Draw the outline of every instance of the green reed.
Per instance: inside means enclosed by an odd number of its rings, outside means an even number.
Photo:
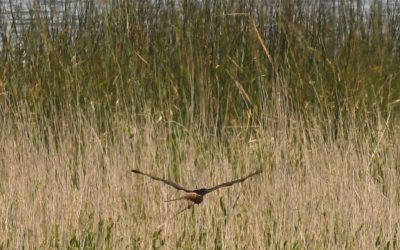
[[[321,116],[322,120],[328,119],[325,114],[334,114],[334,120],[343,114],[378,109],[386,110],[389,104],[399,98],[399,34],[398,9],[391,7],[383,8],[379,1],[373,2],[367,13],[363,1],[348,3],[336,2],[336,7],[326,7],[322,2],[308,1],[296,2],[288,1],[278,4],[267,1],[247,1],[243,3],[234,3],[230,1],[165,1],[115,1],[109,6],[105,6],[102,10],[82,1],[81,11],[67,10],[63,13],[55,13],[53,20],[38,11],[32,11],[30,20],[15,42],[3,35],[3,47],[0,53],[0,71],[3,105],[12,108],[25,101],[30,111],[46,116],[80,109],[95,110],[101,121],[121,110],[140,114],[146,109],[189,126],[208,128],[243,124],[250,115],[251,123],[260,124],[263,114],[270,107],[276,105],[276,96],[280,95],[291,109]],[[50,27],[56,17],[63,21],[57,27]]]

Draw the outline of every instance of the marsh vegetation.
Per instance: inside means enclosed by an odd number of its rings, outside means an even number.
[[[0,248],[83,249],[103,248],[110,249],[255,249],[282,248],[398,248],[400,233],[400,122],[399,118],[400,92],[400,11],[398,2],[389,3],[353,1],[289,1],[132,1],[118,0],[101,8],[82,0],[81,7],[51,14],[32,9],[29,21],[19,30],[9,29],[1,34],[0,58]],[[166,219],[187,204],[183,203],[163,203],[167,199],[180,195],[174,189],[130,174],[132,167],[194,187],[209,186],[244,175],[260,168],[265,171],[251,182],[213,192],[202,204],[165,223]]]

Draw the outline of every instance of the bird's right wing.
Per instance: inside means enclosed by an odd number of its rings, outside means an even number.
[[[249,174],[249,175],[239,179],[234,180],[220,184],[211,188],[208,188],[206,193],[209,193],[214,191],[220,188],[225,187],[232,186],[234,184],[242,182],[251,177],[255,175],[257,175],[261,173],[262,171],[261,169],[253,173]]]
[[[131,172],[138,174],[144,175],[158,181],[160,181],[177,189],[178,190],[182,190],[188,192],[190,192],[191,191],[187,189],[178,184],[171,181],[154,176],[141,172],[142,171],[132,169]]]

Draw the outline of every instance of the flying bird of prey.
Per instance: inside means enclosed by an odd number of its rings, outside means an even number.
[[[199,204],[202,202],[205,195],[218,189],[224,187],[228,187],[233,185],[234,184],[242,182],[249,178],[262,172],[262,170],[259,170],[246,176],[242,178],[223,183],[220,184],[213,187],[209,188],[194,189],[194,190],[186,188],[174,182],[144,173],[138,170],[131,170],[131,172],[138,174],[144,175],[158,181],[160,181],[175,188],[175,189],[180,190],[186,192],[184,195],[178,198],[165,201],[167,202],[179,200],[188,200],[194,203],[195,204]],[[188,208],[192,206],[193,204],[188,207]]]

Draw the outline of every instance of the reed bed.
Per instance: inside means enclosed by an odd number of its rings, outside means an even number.
[[[367,122],[365,130],[350,124],[345,131],[340,129],[338,135],[326,134],[317,121],[310,120],[307,125],[301,117],[290,117],[280,114],[278,119],[264,128],[232,128],[224,141],[194,129],[187,129],[166,121],[157,122],[157,117],[147,116],[144,124],[135,123],[134,118],[124,121],[137,131],[132,138],[124,123],[114,124],[113,140],[108,133],[98,134],[95,123],[87,118],[66,122],[55,132],[50,125],[45,126],[25,120],[17,122],[3,121],[1,133],[1,211],[0,241],[3,248],[127,248],[132,249],[151,248],[216,249],[271,248],[348,248],[398,247],[399,216],[397,212],[399,208],[399,127],[389,125],[391,118],[378,120],[375,125]],[[186,202],[166,203],[162,201],[180,195],[175,189],[128,172],[132,167],[194,187],[208,186],[244,175],[261,167],[265,172],[250,181],[209,195],[203,204],[172,218],[176,212],[186,206]],[[39,136],[44,129],[47,137]]]
[[[67,2],[61,13],[50,7],[44,15],[39,2],[29,13],[30,17],[17,32],[11,28],[1,33],[0,66],[0,228],[0,248],[81,249],[245,249],[398,248],[400,192],[399,64],[399,6],[397,2],[327,1],[130,1],[119,0],[98,6],[89,1],[78,1],[80,8],[68,8]],[[162,202],[180,194],[173,189],[129,172],[132,167],[194,187],[209,186],[241,176],[260,168],[264,170],[262,174],[239,185],[210,194],[202,204],[175,217],[170,217],[185,206],[185,202],[167,203]],[[16,24],[21,15],[16,8],[11,24]]]

